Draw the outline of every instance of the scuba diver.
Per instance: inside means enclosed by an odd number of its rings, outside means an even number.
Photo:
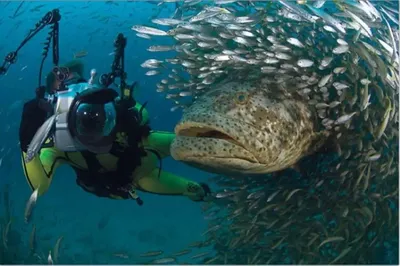
[[[0,74],[5,74],[10,65],[15,63],[18,50],[39,31],[47,25],[51,25],[51,30],[46,41],[39,76],[39,85],[36,90],[36,97],[24,104],[19,133],[23,169],[29,186],[41,196],[47,191],[51,183],[56,169],[62,164],[69,164],[75,170],[77,184],[85,190],[98,196],[116,199],[135,199],[139,205],[144,204],[136,190],[163,195],[184,195],[195,201],[206,201],[211,192],[208,185],[194,182],[162,170],[162,159],[170,155],[169,149],[175,133],[150,130],[147,110],[135,101],[133,93],[136,83],[129,86],[125,81],[126,75],[124,68],[124,49],[126,45],[126,38],[120,33],[114,43],[115,55],[111,73],[102,75],[98,80],[96,71],[92,69],[89,80],[84,79],[84,67],[80,61],[72,61],[62,66],[58,66],[58,22],[61,17],[57,9],[47,13],[30,33],[15,52],[9,53],[0,69]],[[41,86],[41,77],[43,64],[52,40],[54,69],[46,77],[46,86]],[[116,78],[120,79],[120,94],[108,87],[114,83]]]

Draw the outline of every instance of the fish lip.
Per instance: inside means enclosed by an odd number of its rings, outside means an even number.
[[[183,137],[204,138],[219,139],[227,141],[246,150],[247,150],[245,146],[236,140],[233,136],[222,129],[218,127],[196,122],[187,123],[181,124],[176,127],[175,132],[177,137]]]
[[[229,143],[241,148],[249,153],[249,150],[241,143],[235,139],[236,138],[222,129],[222,128],[202,123],[196,122],[185,122],[187,123],[178,124],[175,129],[176,138],[182,137],[189,138],[203,138],[201,139],[207,138],[229,142]],[[212,155],[207,157],[218,159],[233,159],[242,160],[253,163],[259,163],[257,160],[247,156],[232,157],[218,156]],[[191,157],[192,158],[197,158],[202,156],[187,156],[187,158]],[[218,134],[215,136],[207,136],[207,134]],[[200,133],[203,136],[199,136]]]

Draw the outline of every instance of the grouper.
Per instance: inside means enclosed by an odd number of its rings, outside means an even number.
[[[228,82],[209,91],[202,95],[190,106],[184,111],[182,119],[175,127],[176,138],[171,147],[171,153],[174,159],[207,171],[220,174],[256,174],[269,173],[289,168],[297,168],[297,163],[304,157],[313,153],[322,147],[328,136],[327,132],[317,130],[316,119],[313,112],[304,100],[299,100],[296,96],[277,89],[263,82],[247,82],[243,83],[233,82]]]

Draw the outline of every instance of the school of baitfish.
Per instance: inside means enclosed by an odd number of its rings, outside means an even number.
[[[240,178],[219,175],[213,179],[222,189],[216,193],[214,201],[205,206],[210,228],[204,234],[206,238],[197,247],[211,247],[214,253],[200,262],[208,264],[272,264],[383,263],[385,251],[398,247],[398,114],[399,60],[398,1],[339,0],[331,1],[317,0],[279,1],[243,1],[221,0],[210,2],[195,0],[175,1],[167,0],[159,3],[165,5],[172,1],[177,7],[172,18],[154,18],[151,25],[137,25],[132,27],[139,37],[150,39],[155,35],[174,40],[174,45],[158,45],[154,43],[147,50],[151,52],[175,52],[175,56],[164,60],[148,59],[141,66],[150,70],[145,75],[169,75],[157,84],[157,90],[176,103],[174,109],[201,104],[201,96],[229,82],[258,82],[262,80],[279,95],[296,95],[301,102],[307,104],[317,118],[316,124],[322,130],[329,132],[336,156],[330,161],[314,158],[307,161],[314,166],[306,174],[298,175],[285,171],[260,177],[245,176]],[[399,262],[395,254],[392,263]]]

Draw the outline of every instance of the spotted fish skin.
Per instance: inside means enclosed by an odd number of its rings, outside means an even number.
[[[171,147],[171,154],[173,158],[214,173],[227,173],[254,174],[275,172],[293,166],[303,157],[311,153],[318,143],[322,143],[326,136],[316,131],[315,120],[307,104],[297,99],[292,95],[264,83],[245,83],[229,82],[199,97],[190,107],[185,110],[182,118],[175,128],[176,137]]]

